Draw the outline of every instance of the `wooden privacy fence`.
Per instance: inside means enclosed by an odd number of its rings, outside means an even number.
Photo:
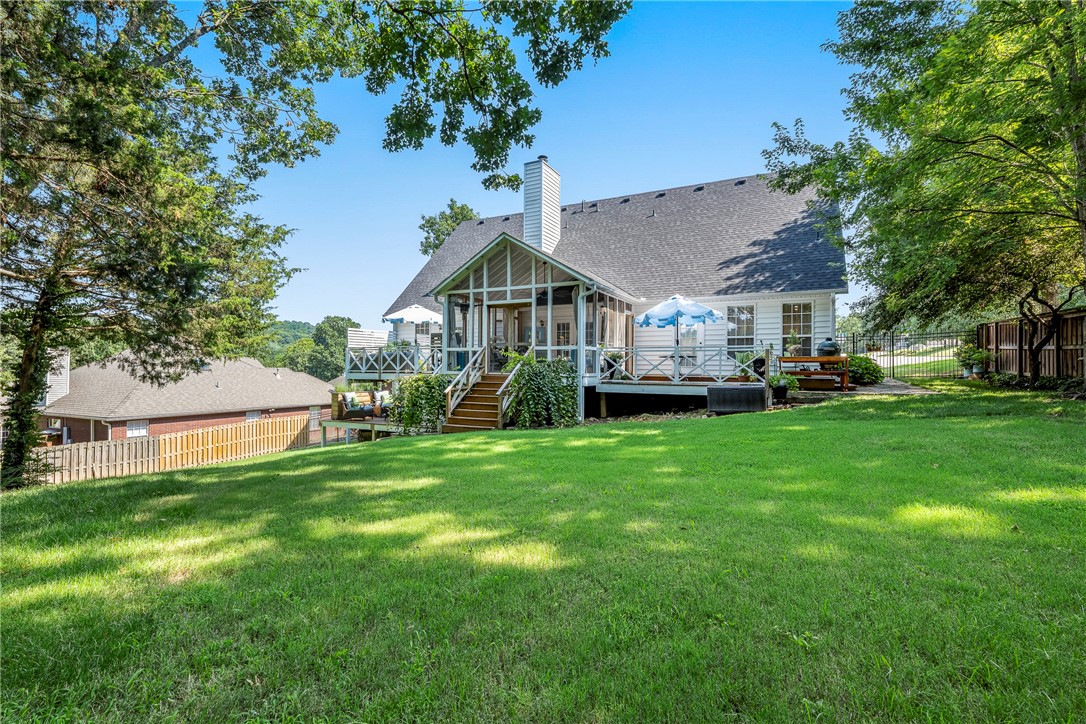
[[[308,444],[308,415],[266,418],[256,421],[199,429],[156,436],[73,444],[46,448],[46,458],[52,468],[51,478],[54,483],[165,471],[238,460],[291,449],[305,448]]]
[[[1058,377],[1083,377],[1086,351],[1086,309],[1072,310],[1062,317],[1050,343],[1043,350],[1040,357],[1040,375]],[[1028,330],[1026,322],[1017,318],[978,325],[976,345],[994,355],[990,367],[993,371],[1029,375]],[[1041,322],[1039,337],[1047,332],[1050,320]]]

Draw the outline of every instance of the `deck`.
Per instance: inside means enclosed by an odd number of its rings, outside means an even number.
[[[393,346],[386,345],[378,348],[350,348],[346,349],[345,370],[345,380],[350,381],[380,381],[429,372],[439,372],[443,370],[442,348],[419,345]]]

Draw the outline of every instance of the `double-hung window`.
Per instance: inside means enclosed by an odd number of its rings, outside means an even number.
[[[740,353],[753,351],[755,340],[755,306],[751,305],[740,305],[727,307],[728,336],[728,353],[730,357],[735,358]]]
[[[801,347],[799,356],[808,356],[812,354],[813,342],[813,303],[787,303],[782,306],[782,349],[787,354],[793,338]]]

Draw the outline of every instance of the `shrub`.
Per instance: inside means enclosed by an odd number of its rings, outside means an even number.
[[[1035,385],[1031,385],[1029,378],[1012,373],[992,373],[987,378],[987,382],[994,387],[1012,389],[1031,389],[1041,391],[1053,391],[1061,393],[1076,393],[1083,389],[1083,382],[1081,378],[1075,377],[1058,377],[1044,376],[1040,377]]]
[[[790,392],[799,391],[799,381],[795,376],[783,373],[770,376],[769,381],[771,387],[786,386]]]
[[[505,371],[510,371],[518,364],[522,365],[510,384],[512,399],[510,415],[518,428],[538,426],[565,426],[577,424],[577,383],[576,370],[571,361],[566,359],[538,360],[533,354],[523,355],[512,353],[505,365]]]
[[[862,355],[858,355],[849,357],[849,380],[859,385],[873,385],[882,382],[885,378],[885,372],[872,358]]]
[[[446,401],[445,390],[452,380],[452,376],[445,374],[419,374],[400,379],[394,387],[393,405],[389,412],[389,420],[397,425],[407,434],[436,431],[443,420],[446,412]]]

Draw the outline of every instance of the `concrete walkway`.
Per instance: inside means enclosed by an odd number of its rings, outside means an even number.
[[[834,390],[803,390],[796,392],[788,392],[788,402],[803,403],[819,402],[840,397],[849,396],[878,395],[920,395],[939,394],[938,392],[906,383],[901,381],[888,378],[879,384],[866,386],[857,386],[856,390],[845,392]]]

